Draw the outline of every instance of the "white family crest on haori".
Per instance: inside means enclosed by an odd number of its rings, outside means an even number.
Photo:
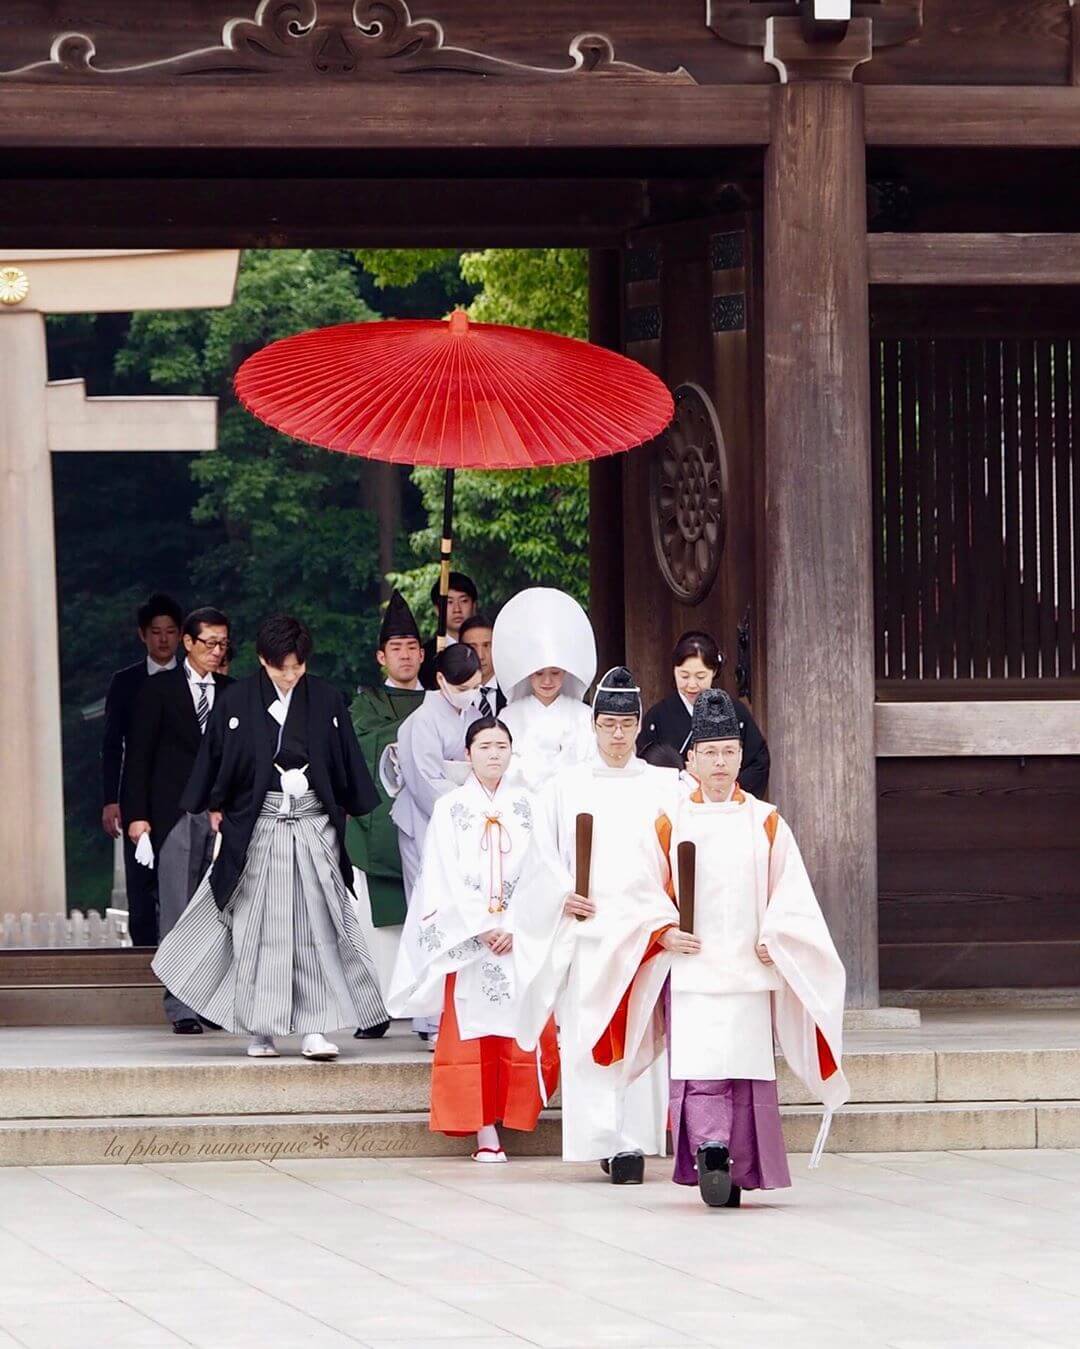
[[[849,1097],[849,1086],[841,1069],[845,974],[791,830],[773,806],[736,788],[728,802],[705,802],[700,791],[681,800],[671,837],[671,857],[684,840],[696,846],[695,932],[703,942],[699,955],[664,957],[671,966],[671,1074],[676,1079],[775,1079],[774,1037],[791,1071],[826,1111],[810,1165],[817,1165],[833,1114]],[[763,943],[775,964],[766,967],[754,951]]]
[[[514,951],[497,957],[479,937],[498,928],[516,935],[516,893],[521,871],[533,841],[533,802],[526,789],[503,782],[491,795],[473,775],[464,785],[438,799],[427,831],[420,874],[409,910],[387,1002],[393,1016],[433,1017],[442,1012],[445,976],[456,971],[455,1006],[462,1040],[492,1035],[512,1038],[515,1028],[516,969]]]
[[[569,595],[556,589],[537,587],[518,592],[500,611],[493,629],[492,662],[508,701],[501,716],[514,737],[514,770],[531,789],[538,790],[560,768],[588,760],[595,754],[591,713],[582,701],[596,674],[597,660],[595,638],[585,610]],[[551,666],[566,671],[562,693],[546,707],[531,692],[530,675]]]

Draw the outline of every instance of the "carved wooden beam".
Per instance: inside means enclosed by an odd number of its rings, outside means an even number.
[[[618,59],[611,39],[602,33],[580,32],[569,41],[567,66],[537,66],[447,44],[443,25],[435,19],[413,19],[407,0],[354,0],[350,22],[320,23],[319,0],[262,0],[253,18],[232,18],[224,24],[219,43],[156,60],[116,67],[99,61],[95,38],[83,32],[57,33],[47,58],[7,71],[0,70],[0,80],[27,82],[90,78],[111,82],[159,82],[196,77],[259,76],[288,70],[290,78],[353,78],[365,81],[433,73],[524,81],[542,81],[580,76],[636,82],[694,84],[694,77],[682,67],[672,71],[655,71]]]

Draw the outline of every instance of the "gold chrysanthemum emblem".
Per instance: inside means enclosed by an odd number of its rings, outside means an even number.
[[[29,292],[29,281],[25,273],[16,266],[9,265],[0,267],[0,303],[11,306],[21,303],[27,296]]]

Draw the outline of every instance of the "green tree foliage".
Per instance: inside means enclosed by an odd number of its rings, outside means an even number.
[[[585,466],[574,465],[551,469],[504,472],[464,472],[456,474],[454,567],[472,575],[479,586],[483,608],[495,610],[521,588],[540,584],[564,589],[586,604],[588,597],[588,481]],[[437,558],[441,529],[444,473],[435,468],[416,468],[412,473],[431,524],[411,535],[412,550],[421,557]],[[437,564],[428,563],[398,572],[390,578],[403,592],[422,623],[430,612],[430,587],[438,574]]]
[[[495,608],[524,586],[543,584],[565,589],[585,603],[588,595],[587,523],[588,509],[588,474],[586,465],[572,465],[548,470],[458,473],[455,495],[455,566],[475,576],[484,605]],[[477,321],[510,324],[583,337],[587,334],[587,254],[575,249],[492,249],[459,255],[460,276],[479,288],[467,311]],[[437,469],[416,468],[412,475],[428,515],[428,524],[409,538],[420,565],[398,572],[393,578],[419,614],[430,613],[428,593],[437,570],[435,559],[441,527],[444,474]],[[379,285],[401,285],[416,281],[427,269],[447,267],[446,250],[360,250],[356,257]]]
[[[240,643],[239,672],[253,667],[251,640],[260,619],[273,610],[295,611],[308,621],[317,639],[314,667],[346,688],[368,669],[377,626],[378,570],[377,522],[365,503],[365,465],[359,460],[309,447],[270,430],[235,403],[230,382],[237,366],[248,354],[279,338],[310,328],[376,317],[357,295],[356,277],[345,259],[334,251],[251,250],[244,255],[234,304],[219,310],[136,314],[117,362],[118,373],[162,391],[216,394],[220,400],[218,451],[192,462],[191,474],[200,494],[192,512],[194,521],[216,532],[217,537],[191,559],[191,582],[198,602],[219,604],[229,615]]]

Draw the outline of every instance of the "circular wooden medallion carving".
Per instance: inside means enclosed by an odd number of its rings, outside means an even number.
[[[695,604],[703,599],[715,579],[725,540],[727,479],[726,453],[715,409],[707,394],[697,384],[682,384],[674,392],[675,413],[671,424],[657,440],[652,469],[651,492],[652,529],[655,552],[662,574],[673,593],[684,603]]]

